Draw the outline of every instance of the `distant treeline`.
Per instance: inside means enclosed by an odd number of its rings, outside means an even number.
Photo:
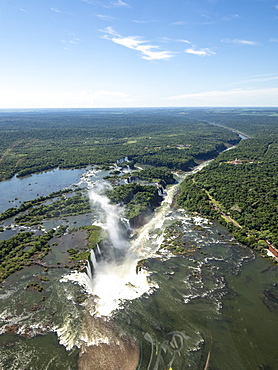
[[[23,176],[56,168],[78,168],[93,164],[110,165],[120,158],[127,156],[136,163],[148,164],[156,166],[165,166],[169,168],[187,170],[200,160],[214,157],[228,145],[235,144],[240,140],[237,134],[219,127],[200,120],[194,116],[194,110],[186,112],[179,110],[127,110],[122,111],[104,110],[52,110],[0,112],[0,181],[10,178],[15,175]]]

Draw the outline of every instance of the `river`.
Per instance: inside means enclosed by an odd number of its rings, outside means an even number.
[[[229,369],[274,369],[278,367],[278,357],[276,346],[278,328],[277,311],[277,267],[236,242],[223,226],[199,217],[190,216],[183,210],[171,208],[172,200],[178,187],[174,185],[167,188],[168,193],[162,206],[158,208],[149,223],[138,230],[137,237],[114,246],[119,252],[120,258],[108,261],[100,260],[92,278],[84,274],[69,273],[68,269],[50,269],[45,272],[41,266],[32,266],[11,275],[0,290],[0,306],[1,330],[7,333],[0,336],[1,355],[0,364],[1,369],[28,369],[32,370],[53,369],[135,369],[144,370]],[[83,185],[90,183],[89,195],[92,200],[92,207],[98,209],[92,221],[105,226],[105,214],[112,213],[115,227],[123,221],[119,207],[105,209],[101,206],[103,198],[96,204],[96,184],[102,183],[104,174],[99,172],[85,175],[81,171],[73,182]],[[163,230],[174,222],[188,244],[194,247],[186,256],[173,255],[167,251],[158,249],[163,239]],[[39,274],[49,278],[42,294],[26,289],[26,285]],[[65,245],[58,251],[52,251],[48,258],[61,258],[73,242],[70,236],[65,236]],[[136,264],[141,258],[146,258],[145,267],[136,275]],[[12,330],[7,334],[9,325],[20,335],[15,335]],[[81,296],[83,301],[81,306],[76,299]],[[64,172],[59,172],[59,179],[63,178]],[[79,347],[83,353],[79,359]],[[116,230],[110,227],[111,233]]]

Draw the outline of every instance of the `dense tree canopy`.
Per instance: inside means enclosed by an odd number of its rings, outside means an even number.
[[[224,149],[224,144],[239,142],[239,137],[232,132],[196,119],[187,114],[181,114],[181,110],[143,110],[125,110],[121,111],[105,110],[101,111],[95,110],[51,110],[0,112],[0,127],[1,131],[0,144],[0,180],[5,180],[16,174],[22,176],[55,168],[78,168],[96,164],[112,164],[118,159],[127,156],[137,162],[152,165],[186,170],[194,164],[196,160],[216,155],[220,151]]]
[[[179,204],[192,211],[196,211],[204,215],[215,216],[221,211],[245,229],[240,233],[238,229],[235,235],[239,237],[243,235],[247,236],[251,233],[254,237],[254,247],[260,239],[267,240],[278,247],[278,200],[277,196],[278,182],[278,173],[277,169],[278,157],[278,137],[274,132],[272,136],[266,135],[260,135],[255,139],[244,140],[234,149],[223,153],[207,167],[198,173],[186,179],[181,186],[181,191],[178,200]],[[276,128],[272,127],[273,132]],[[278,123],[276,129],[278,130]]]

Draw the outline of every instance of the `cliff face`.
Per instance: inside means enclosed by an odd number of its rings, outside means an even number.
[[[223,144],[221,144],[217,146],[216,149],[214,149],[210,151],[205,152],[197,154],[195,157],[196,159],[201,160],[207,160],[212,159],[218,156],[219,154],[220,153],[226,149],[228,148]]]
[[[134,229],[139,228],[146,224],[153,211],[153,209],[149,208],[142,212],[138,215],[129,219],[130,227]]]

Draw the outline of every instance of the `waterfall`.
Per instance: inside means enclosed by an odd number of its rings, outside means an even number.
[[[129,158],[126,156],[127,157],[120,158],[120,159],[116,161],[116,165],[120,164],[124,162],[129,162]]]
[[[109,198],[103,194],[102,194],[104,190],[112,186],[106,183],[101,186],[97,186],[89,191],[89,196],[92,203],[96,206],[100,208],[100,221],[102,222],[104,229],[108,231],[110,241],[114,248],[119,249],[128,249],[128,243],[124,235],[124,231],[120,221],[123,216],[123,209],[116,205],[111,204]]]
[[[119,206],[111,204],[109,199],[105,196],[105,190],[112,188],[110,184],[102,180],[93,185],[89,191],[89,195],[94,211],[99,211],[99,223],[107,232],[109,236],[109,244],[101,250],[97,245],[94,251],[91,252],[90,263],[87,267],[87,273],[74,273],[67,280],[75,281],[84,287],[89,294],[95,297],[94,301],[95,307],[93,311],[96,316],[110,316],[114,310],[120,308],[125,300],[131,300],[139,297],[144,293],[153,291],[155,287],[154,283],[150,283],[148,278],[149,274],[143,268],[137,275],[136,268],[138,261],[149,257],[158,249],[163,237],[164,222],[166,217],[170,210],[173,198],[178,189],[179,184],[171,185],[166,193],[163,188],[157,188],[165,196],[161,206],[157,208],[152,218],[148,223],[137,230],[135,239],[129,239],[130,229],[129,225],[123,214],[124,208]],[[209,163],[209,161],[194,169],[193,173],[199,170]],[[190,174],[186,173],[183,178]]]
[[[97,268],[98,263],[97,265],[97,263],[95,254],[93,248],[90,253],[90,257],[92,265],[95,271]]]
[[[162,197],[166,196],[167,194],[167,193],[162,185],[158,186],[157,187],[158,191],[158,195]]]
[[[101,250],[100,249],[99,244],[96,245],[97,251],[99,256],[102,256]]]
[[[87,260],[86,272],[91,282],[93,281],[93,275],[94,273],[97,269],[98,263],[97,263],[95,254],[93,248],[90,252],[90,255],[88,261]]]

